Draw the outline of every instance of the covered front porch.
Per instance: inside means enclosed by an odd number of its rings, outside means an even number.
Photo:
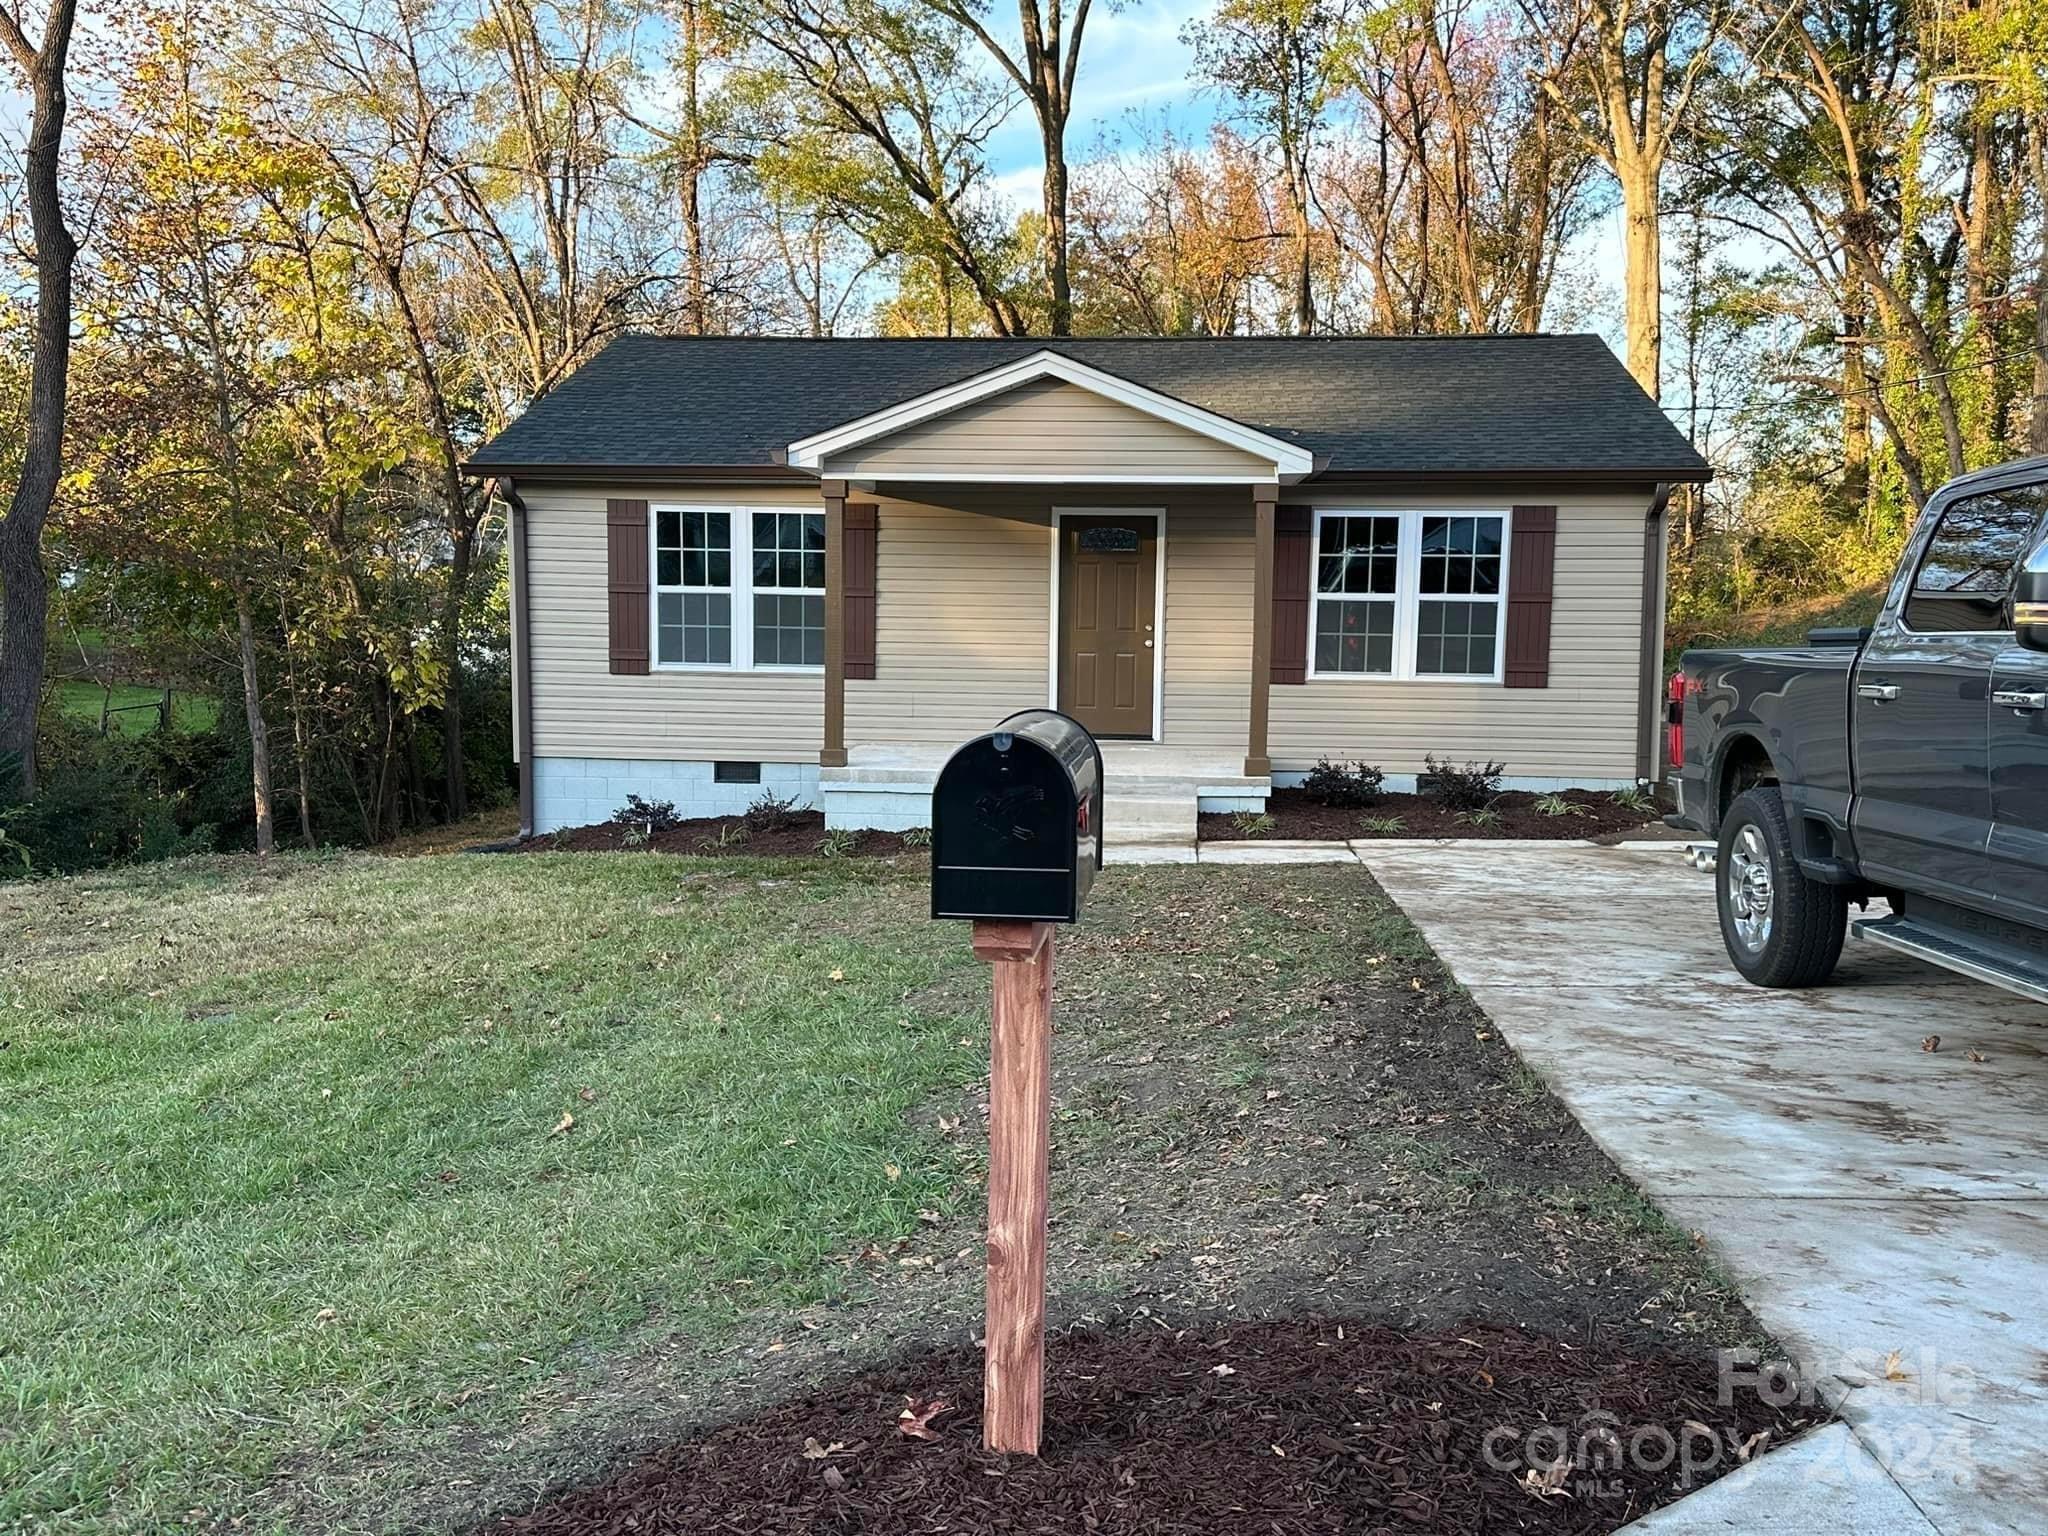
[[[1048,351],[789,445],[787,463],[818,474],[826,536],[819,796],[832,823],[890,828],[923,825],[936,772],[952,746],[1021,708],[1054,707],[1074,716],[1104,743],[1109,796],[1132,805],[1123,823],[1193,828],[1197,810],[1261,807],[1271,786],[1269,723],[1277,506],[1282,485],[1312,471],[1313,457],[1295,445]]]

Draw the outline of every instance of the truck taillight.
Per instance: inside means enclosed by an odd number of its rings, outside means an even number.
[[[1686,692],[1686,680],[1682,671],[1671,675],[1667,691],[1665,767],[1676,771],[1683,763],[1683,711]]]

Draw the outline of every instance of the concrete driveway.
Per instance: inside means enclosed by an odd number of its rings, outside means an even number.
[[[2048,1009],[1852,940],[1834,982],[1807,993],[1750,988],[1728,965],[1716,926],[1711,878],[1688,869],[1673,850],[1464,843],[1374,847],[1363,860],[1519,1050],[1623,1168],[1680,1224],[1703,1233],[1761,1318],[1837,1399],[1845,1423],[1641,1522],[1644,1533],[1785,1529],[1923,1533],[2048,1532]]]

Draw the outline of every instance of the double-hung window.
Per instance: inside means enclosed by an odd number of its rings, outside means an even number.
[[[652,541],[655,664],[663,668],[821,668],[824,645],[824,514],[792,510],[658,506],[654,508]]]
[[[1371,511],[1345,509],[1320,511],[1316,519],[1311,655],[1314,676],[1497,681],[1501,675],[1508,528],[1508,514],[1498,511]]]

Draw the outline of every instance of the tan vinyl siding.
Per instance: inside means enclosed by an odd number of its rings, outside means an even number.
[[[652,671],[641,677],[609,674],[604,489],[577,490],[535,486],[522,492],[528,506],[534,750],[537,758],[815,760],[822,740],[822,676],[817,673]],[[622,492],[660,504],[821,506],[817,491],[804,488],[651,488]]]
[[[1019,498],[992,491],[949,505],[878,495],[876,678],[846,683],[848,746],[877,743],[951,744],[986,730],[1005,714],[1045,704],[1049,629],[1049,517],[1044,496]]]
[[[828,458],[827,475],[857,477],[962,472],[1082,478],[1093,476],[1272,476],[1273,463],[1064,381],[1041,379]]]
[[[1166,545],[1160,729],[1165,743],[1222,752],[1244,749],[1251,646],[1251,508],[1243,487],[1080,488],[907,485],[898,481],[861,498],[878,502],[877,678],[847,682],[847,744],[955,744],[1012,711],[1049,702],[1052,508],[1164,507]],[[1515,691],[1497,685],[1328,679],[1271,689],[1271,751],[1277,770],[1306,770],[1321,756],[1365,759],[1394,774],[1418,771],[1425,753],[1504,761],[1511,776],[1626,779],[1634,776],[1644,490],[1625,494],[1342,497],[1342,505],[1400,508],[1557,501],[1559,523],[1550,687]],[[814,761],[822,738],[822,677],[816,673],[654,671],[646,676],[610,676],[606,628],[605,489],[527,488],[535,756],[591,758]],[[633,488],[653,504],[819,506],[815,488]],[[1282,499],[1339,504],[1305,492]]]
[[[1228,492],[1176,495],[1168,502],[1162,717],[1162,739],[1169,744],[1243,752],[1247,741],[1250,678],[1252,581],[1250,491],[1234,488]]]
[[[1419,771],[1426,754],[1503,762],[1510,777],[1634,778],[1636,759],[1643,527],[1651,492],[1587,495],[1530,494],[1485,498],[1345,498],[1344,505],[1406,508],[1436,505],[1468,507],[1535,501],[1559,506],[1549,687],[1513,690],[1489,684],[1311,678],[1302,685],[1272,688],[1270,751],[1276,770],[1306,770],[1321,756],[1363,759],[1393,774]],[[1317,505],[1333,506],[1337,499],[1316,497]]]

